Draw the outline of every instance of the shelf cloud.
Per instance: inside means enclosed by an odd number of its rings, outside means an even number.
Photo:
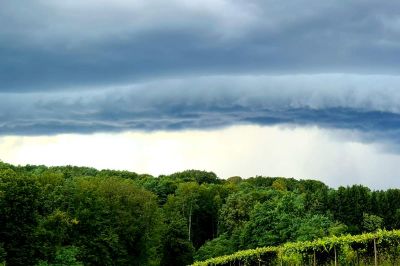
[[[268,76],[264,75],[228,76],[211,76],[177,79],[167,79],[141,83],[116,88],[106,87],[98,90],[22,93],[3,93],[0,102],[0,134],[5,135],[40,135],[66,133],[118,132],[128,130],[152,131],[159,130],[207,129],[240,124],[274,125],[278,124],[293,125],[314,125],[324,128],[336,128],[362,131],[364,140],[386,140],[400,143],[399,135],[400,125],[400,91],[396,88],[400,81],[398,76],[381,75],[317,74],[315,75],[290,75]]]

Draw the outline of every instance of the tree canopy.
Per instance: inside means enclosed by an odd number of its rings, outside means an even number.
[[[32,166],[16,166],[0,162],[0,262],[9,265],[186,265],[192,262],[251,248],[283,244],[289,241],[312,240],[327,236],[349,233],[355,234],[383,229],[400,229],[400,190],[373,191],[361,185],[332,189],[319,181],[277,177],[254,177],[246,179],[235,176],[224,181],[211,172],[192,170],[155,177],[126,171],[98,170],[92,168],[68,166],[60,167]]]

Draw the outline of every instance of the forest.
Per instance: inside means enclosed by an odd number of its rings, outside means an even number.
[[[392,230],[400,228],[400,189],[377,191],[361,185],[332,188],[317,180],[298,180],[291,178],[258,176],[244,179],[238,176],[222,179],[212,172],[189,170],[169,175],[154,176],[125,171],[97,170],[93,168],[68,166],[58,167],[35,166],[31,165],[17,166],[0,162],[0,265],[38,265],[42,266],[79,265],[186,265],[243,250],[284,245],[289,242],[308,241],[373,232],[377,232],[381,229]]]

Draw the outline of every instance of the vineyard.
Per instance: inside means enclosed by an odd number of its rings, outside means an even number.
[[[240,251],[233,254],[214,258],[205,261],[195,262],[192,266],[203,266],[226,265],[232,266],[251,265],[400,265],[400,230],[387,231],[381,230],[375,233],[366,233],[358,235],[350,235],[326,237],[312,241],[308,241],[287,243],[281,246],[275,247],[266,247]]]

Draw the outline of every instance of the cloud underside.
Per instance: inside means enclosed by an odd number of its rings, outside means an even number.
[[[395,76],[370,76],[330,74],[328,75],[247,76],[211,76],[196,78],[159,80],[155,82],[135,84],[123,87],[61,93],[3,93],[0,99],[0,135],[43,135],[63,133],[117,132],[131,130],[147,131],[166,130],[208,129],[240,124],[275,125],[281,124],[306,126],[313,125],[325,128],[348,129],[363,133],[365,141],[382,139],[400,143],[400,93],[397,89],[400,79]]]
[[[384,112],[366,111],[348,108],[335,108],[319,110],[304,108],[276,110],[265,109],[256,111],[246,108],[239,110],[227,107],[227,109],[210,108],[205,110],[172,110],[168,112],[158,113],[161,109],[151,110],[144,112],[125,112],[121,111],[113,112],[100,111],[96,113],[86,115],[78,114],[70,114],[70,117],[63,117],[56,115],[45,118],[23,118],[11,121],[3,121],[0,128],[0,134],[5,135],[48,135],[62,133],[76,133],[115,132],[131,130],[150,131],[165,130],[210,129],[239,124],[275,125],[280,124],[305,126],[312,125],[328,128],[350,129],[377,134],[382,137],[387,136],[400,141],[400,137],[396,136],[400,131],[400,115]]]

